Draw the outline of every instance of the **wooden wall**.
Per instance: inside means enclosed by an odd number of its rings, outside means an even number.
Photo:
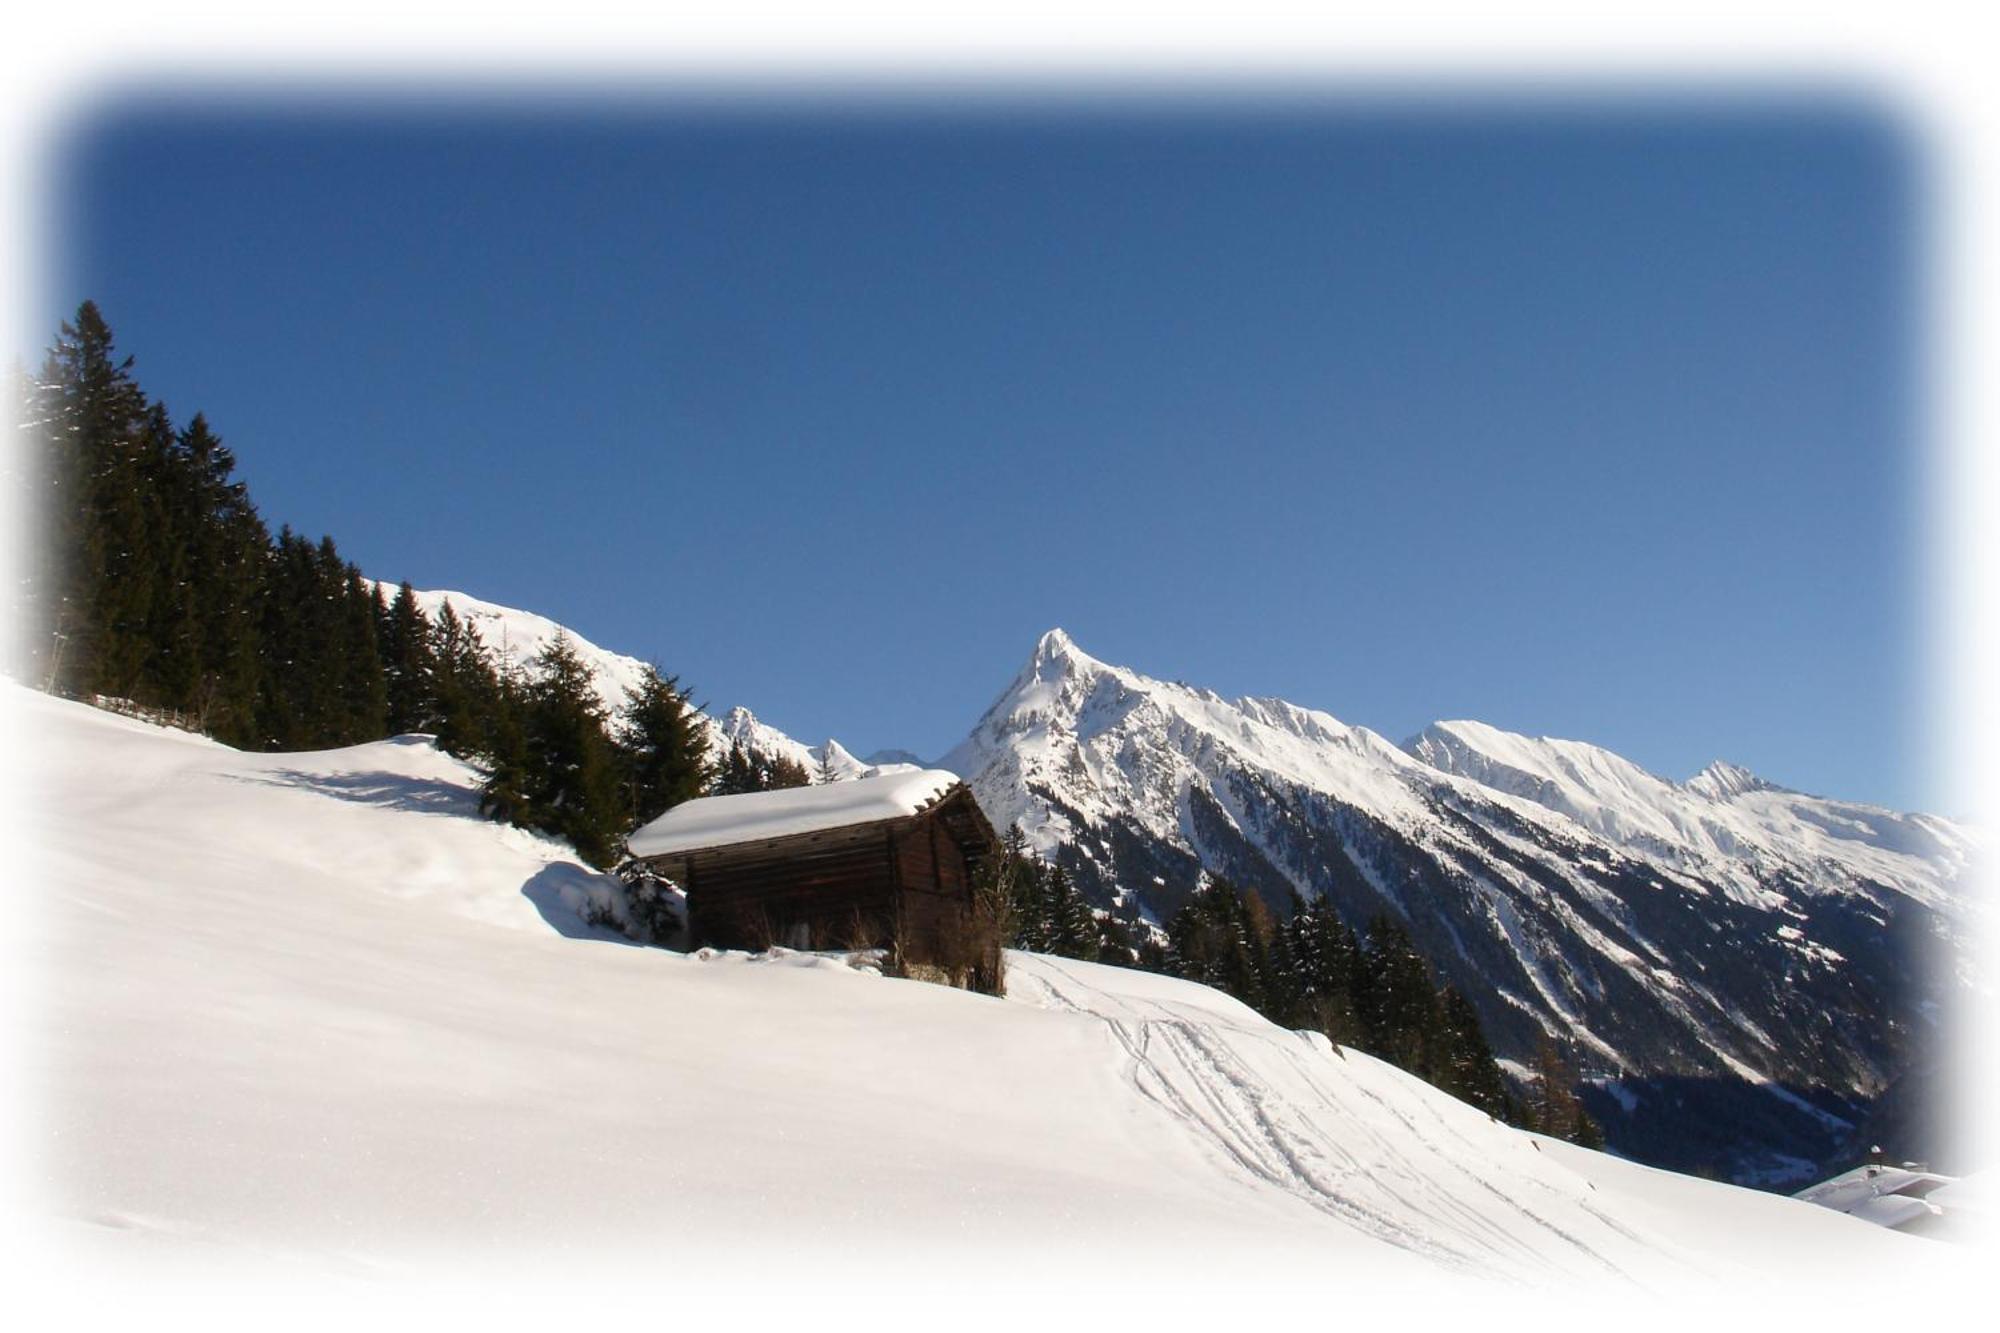
[[[998,987],[998,943],[974,939],[972,864],[959,839],[967,835],[964,810],[940,807],[903,819],[655,860],[656,866],[687,889],[694,944],[758,950],[775,945],[814,949],[894,947],[904,964],[936,964],[986,990]],[[979,842],[991,836],[982,817],[969,833]],[[955,838],[946,817],[960,828]]]

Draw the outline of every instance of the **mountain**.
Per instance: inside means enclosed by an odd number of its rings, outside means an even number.
[[[1232,1312],[1251,1286],[1349,1311],[1370,1292],[1436,1293],[1442,1281],[1491,1278],[1465,1295],[1546,1312],[1553,1288],[1619,1296],[1699,1288],[1731,1302],[1788,1279],[1787,1318],[1836,1300],[1852,1314],[1851,1274],[1896,1272],[1895,1293],[1934,1289],[1956,1252],[1788,1199],[1665,1174],[1508,1128],[1382,1062],[1273,1025],[1231,998],[1188,981],[1013,953],[1005,1000],[879,976],[858,956],[671,953],[636,947],[594,924],[615,887],[553,842],[479,817],[477,771],[416,736],[315,753],[249,753],[0,683],[12,748],[3,767],[28,815],[10,852],[32,900],[20,942],[39,1003],[21,1012],[33,1049],[31,1158],[33,1235],[104,1268],[60,1273],[62,1309],[89,1303],[85,1275],[124,1291],[183,1262],[212,1278],[415,1279],[520,1299],[505,1275],[525,1272],[567,1312],[579,1293],[689,1272],[785,1309],[828,1298],[896,1307],[976,1292],[1100,1290],[1128,1315],[1150,1298],[1182,1310],[1205,1282],[1226,1283]],[[885,1254],[922,1266],[888,1298],[877,1270]]]
[[[605,649],[545,616],[485,601],[456,590],[413,590],[413,599],[433,623],[448,601],[457,616],[477,630],[486,649],[501,663],[524,669],[559,634],[566,635],[590,672],[598,695],[607,712],[615,716],[644,675],[647,665],[638,659]],[[919,768],[921,764],[886,755],[860,761],[833,739],[809,746],[758,720],[746,707],[730,708],[719,720],[703,715],[712,757],[719,761],[734,743],[770,756],[790,759],[817,776],[822,755],[831,754],[837,780]],[[395,585],[375,584],[388,599],[397,594]]]
[[[1805,1183],[1847,1152],[1855,1124],[1935,1043],[1935,1027],[1977,983],[1963,881],[1979,839],[1951,822],[1788,791],[1720,762],[1684,784],[1660,778],[1608,751],[1581,742],[1522,737],[1474,722],[1438,722],[1404,744],[1279,699],[1229,698],[1101,662],[1054,629],[943,766],[965,776],[996,826],[1019,823],[1034,847],[1061,860],[1097,903],[1162,918],[1208,874],[1226,875],[1283,908],[1291,892],[1327,897],[1357,926],[1383,911],[1402,918],[1442,975],[1474,999],[1498,1054],[1524,1067],[1542,1031],[1569,1042],[1588,1079],[1586,1102],[1615,1149],[1649,1162],[1771,1186]]]
[[[735,743],[770,756],[790,759],[817,777],[822,757],[831,755],[831,767],[837,780],[919,770],[922,765],[900,761],[879,762],[877,756],[866,760],[858,759],[831,737],[817,746],[809,746],[758,720],[748,709],[739,706],[730,709],[715,726],[717,752],[725,752],[729,744]]]
[[[545,616],[479,599],[458,591],[413,589],[413,600],[433,624],[447,601],[458,617],[478,632],[481,642],[498,664],[524,670],[557,635],[566,635],[590,671],[600,699],[611,714],[621,709],[628,694],[643,678],[646,667],[641,660],[604,649]],[[398,586],[377,581],[373,584],[385,599],[394,599]]]

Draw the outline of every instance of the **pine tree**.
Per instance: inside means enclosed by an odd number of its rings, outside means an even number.
[[[526,757],[527,823],[568,840],[583,860],[604,869],[616,864],[625,828],[616,756],[590,672],[566,634],[557,634],[538,655],[526,689],[522,718]]]
[[[542,827],[543,815],[535,803],[531,790],[529,746],[523,719],[527,706],[524,688],[514,670],[503,667],[495,672],[495,692],[489,708],[483,713],[482,751],[489,763],[488,772],[481,789],[480,810],[487,818],[524,827]]]
[[[203,523],[196,480],[182,458],[179,435],[164,404],[155,401],[148,410],[139,443],[134,480],[142,493],[138,507],[144,523],[143,547],[149,564],[143,609],[135,607],[145,658],[126,694],[144,703],[181,712],[190,711],[200,678],[201,650],[196,585],[201,572],[193,568],[199,531]]]
[[[143,550],[136,549],[143,536],[136,458],[147,403],[130,373],[133,358],[116,355],[111,331],[93,302],[83,302],[73,322],[63,323],[26,410],[33,450],[31,491],[46,501],[33,509],[43,517],[42,558],[33,566],[22,609],[29,618],[22,628],[29,650],[28,675],[57,693],[117,692],[122,674],[135,673],[144,651],[131,642],[135,611],[142,619],[147,581]]]
[[[736,795],[762,790],[758,765],[741,743],[732,743],[722,762],[716,768],[710,787],[710,795]]]
[[[1372,921],[1361,960],[1367,983],[1356,996],[1365,1032],[1365,1049],[1433,1082],[1443,1062],[1443,1017],[1428,967],[1401,923],[1385,914]]]
[[[1528,1126],[1537,1132],[1593,1148],[1601,1148],[1603,1144],[1602,1130],[1585,1111],[1576,1093],[1576,1073],[1553,1037],[1544,1031],[1538,1038],[1535,1055],[1536,1080],[1528,1113]]]
[[[1143,968],[1141,926],[1138,921],[1121,917],[1115,909],[1096,917],[1097,933],[1097,960],[1112,965],[1131,968]]]
[[[827,785],[840,780],[840,773],[833,761],[834,742],[830,739],[822,746],[814,768],[813,781],[815,785]]]
[[[812,776],[802,764],[781,756],[769,756],[734,741],[724,760],[717,768],[710,791],[711,795],[726,795],[811,786]]]
[[[691,691],[681,688],[676,677],[664,675],[656,665],[649,665],[622,712],[619,742],[625,764],[627,821],[631,827],[643,826],[674,806],[701,795],[710,782],[706,738],[699,725],[700,711],[690,704]]]
[[[189,565],[200,662],[194,695],[187,706],[202,730],[238,746],[254,744],[260,648],[258,635],[270,538],[241,481],[233,480],[234,456],[198,413],[178,439],[178,464],[190,496],[188,512],[191,523]]]
[[[335,651],[321,572],[313,545],[283,526],[266,561],[266,593],[258,632],[260,689],[257,708],[259,745],[270,750],[303,749],[328,744],[335,707],[328,667]]]
[[[1013,937],[1014,947],[1030,952],[1046,953],[1050,951],[1054,935],[1053,914],[1050,910],[1048,898],[1048,865],[1038,857],[1028,853],[1023,859],[1020,872],[1015,881],[1015,893],[1012,916],[1014,924]]]
[[[392,735],[434,731],[438,723],[437,672],[433,627],[416,602],[412,586],[406,581],[400,584],[393,601],[380,616],[379,644],[386,689],[387,728]]]
[[[1214,876],[1196,891],[1168,923],[1170,966],[1178,975],[1213,985],[1263,1013],[1267,1001],[1265,980],[1270,965],[1264,954],[1271,922],[1267,909],[1250,907],[1243,892],[1221,876]]]
[[[1361,1045],[1364,1034],[1352,995],[1358,948],[1354,936],[1323,897],[1309,903],[1295,902],[1284,932],[1297,990],[1296,1025],[1322,1032],[1339,1045]]]
[[[376,633],[377,597],[356,566],[340,561],[330,536],[322,541],[322,559],[339,564],[340,573],[333,585],[334,640],[336,644],[338,705],[335,744],[352,744],[388,735],[388,690]]]
[[[1446,986],[1439,1001],[1444,1030],[1444,1060],[1436,1081],[1442,1089],[1497,1118],[1509,1122],[1519,1119],[1519,1111],[1508,1094],[1504,1080],[1470,1002],[1455,988]]]
[[[783,756],[772,756],[766,762],[761,772],[761,790],[771,790],[800,788],[812,785],[812,776],[801,763]]]
[[[1058,861],[1048,865],[1044,900],[1049,914],[1049,951],[1059,956],[1096,962],[1099,950],[1099,935],[1096,919],[1087,902]]]
[[[440,747],[459,757],[495,757],[504,740],[502,715],[509,707],[501,673],[488,655],[475,627],[460,619],[448,598],[442,605],[430,632],[436,731]],[[518,731],[518,718],[508,724]]]

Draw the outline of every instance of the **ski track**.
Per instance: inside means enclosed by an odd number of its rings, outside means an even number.
[[[1582,1235],[1556,1222],[1469,1165],[1491,1146],[1475,1144],[1443,1117],[1421,1126],[1359,1081],[1330,1087],[1323,1054],[1290,1032],[1261,1033],[1209,1017],[1190,1019],[1163,1003],[1109,993],[1084,981],[1054,958],[1009,954],[1010,981],[1031,980],[1036,988],[1026,1001],[1102,1022],[1127,1061],[1123,1074],[1136,1090],[1191,1135],[1202,1149],[1254,1185],[1271,1187],[1371,1236],[1464,1273],[1528,1280],[1581,1272],[1632,1281],[1621,1265]],[[1353,1124],[1357,1118],[1341,1102],[1358,1094],[1406,1129],[1409,1142],[1429,1143],[1445,1135],[1461,1149],[1427,1154],[1421,1164],[1376,1131],[1354,1144],[1333,1139],[1322,1124]],[[1549,1200],[1576,1208],[1620,1242],[1648,1243],[1624,1226],[1612,1226],[1599,1210],[1536,1173],[1513,1173],[1510,1185],[1528,1184]],[[1559,1239],[1579,1263],[1568,1267],[1557,1263],[1519,1236],[1523,1225]],[[1495,1202],[1489,1213],[1459,1200],[1440,1168]],[[1245,1057],[1277,1056],[1287,1077],[1272,1080],[1245,1064]]]

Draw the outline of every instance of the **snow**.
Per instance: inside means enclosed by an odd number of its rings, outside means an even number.
[[[1976,1237],[1986,1222],[1982,1205],[1983,1177],[1951,1177],[1915,1168],[1882,1164],[1857,1167],[1798,1192],[1796,1198],[1881,1227],[1906,1229],[1933,1236],[1969,1239]]]
[[[1848,1272],[1944,1276],[1953,1251],[1790,1200],[1654,1171],[1512,1130],[1371,1058],[1275,1026],[1219,991],[1142,973],[1012,953],[1007,1000],[875,976],[862,960],[820,955],[675,954],[633,946],[579,919],[611,886],[552,843],[477,818],[474,771],[417,737],[315,754],[253,755],[5,686],[6,702],[32,729],[37,763],[7,766],[36,871],[25,928],[39,1000],[33,1017],[38,1213],[76,1261],[128,1275],[161,1260],[272,1275],[478,1276],[477,1294],[505,1297],[528,1275],[558,1281],[745,1279],[766,1299],[852,1289],[878,1314],[883,1254],[931,1282],[982,1281],[1004,1307],[1016,1273],[1185,1298],[1203,1281],[1234,1273],[1257,1290],[1316,1284],[1349,1300],[1466,1277],[1728,1294],[1782,1280],[1822,1293]]]
[[[790,836],[850,825],[896,819],[919,811],[960,781],[954,773],[935,769],[894,773],[816,786],[700,798],[676,806],[630,836],[627,843],[634,856],[651,857],[694,849]]]

